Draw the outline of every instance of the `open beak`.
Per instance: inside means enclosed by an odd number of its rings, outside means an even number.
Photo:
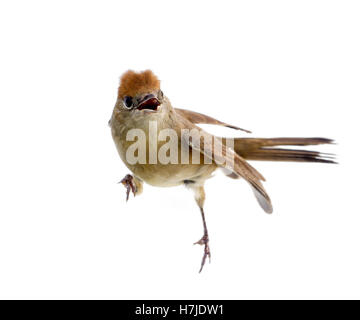
[[[160,104],[159,100],[154,96],[154,95],[151,94],[147,95],[140,101],[138,105],[137,110],[142,110],[146,109],[148,110],[157,111],[158,107]]]

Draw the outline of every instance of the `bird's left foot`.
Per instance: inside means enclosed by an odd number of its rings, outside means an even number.
[[[210,248],[208,242],[209,244],[209,238],[207,234],[203,234],[205,235],[198,241],[193,244],[205,245],[204,246],[204,254],[202,260],[201,267],[199,271],[200,274],[202,270],[206,261],[207,256],[209,259],[209,264],[211,261],[211,257]]]
[[[130,192],[131,190],[135,197],[135,195],[137,191],[137,187],[134,181],[134,179],[132,175],[128,174],[118,183],[122,183],[126,188],[126,201],[128,201]]]

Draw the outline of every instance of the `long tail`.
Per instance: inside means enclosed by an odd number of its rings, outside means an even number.
[[[330,163],[336,163],[332,154],[321,153],[316,151],[312,151],[297,149],[291,149],[277,148],[280,146],[301,146],[325,144],[329,144],[333,143],[333,140],[324,138],[271,138],[267,139],[257,138],[235,138],[234,145],[235,152],[244,158],[250,160],[273,161],[311,162]]]

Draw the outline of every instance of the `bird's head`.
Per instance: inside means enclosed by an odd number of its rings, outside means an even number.
[[[117,107],[122,111],[132,112],[153,113],[158,111],[164,99],[164,95],[160,89],[160,82],[151,70],[147,70],[142,72],[135,72],[130,70],[122,75],[118,92],[118,96]]]

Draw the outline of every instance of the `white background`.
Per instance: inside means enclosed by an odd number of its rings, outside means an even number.
[[[0,53],[0,126],[1,148],[0,186],[0,298],[102,298],[119,299],[228,298],[232,299],[273,298],[360,298],[360,220],[358,203],[359,153],[358,149],[360,88],[359,3],[355,1],[311,1],[24,1],[2,1],[0,7],[1,48]],[[340,165],[252,162],[267,179],[265,186],[273,201],[274,215],[266,215],[257,204],[245,181],[230,180],[219,173],[206,184],[207,198],[205,206],[213,261],[198,275],[203,248],[191,244],[202,236],[201,216],[190,192],[182,187],[165,189],[145,186],[143,195],[125,204],[125,189],[116,183],[128,172],[118,156],[107,125],[116,99],[119,76],[128,69],[141,70],[151,68],[162,80],[162,89],[176,107],[189,108],[254,131],[252,137],[299,136],[322,136],[336,139],[337,145],[315,147],[321,151],[337,153]],[[207,130],[218,134],[249,136],[244,133],[207,126]]]

